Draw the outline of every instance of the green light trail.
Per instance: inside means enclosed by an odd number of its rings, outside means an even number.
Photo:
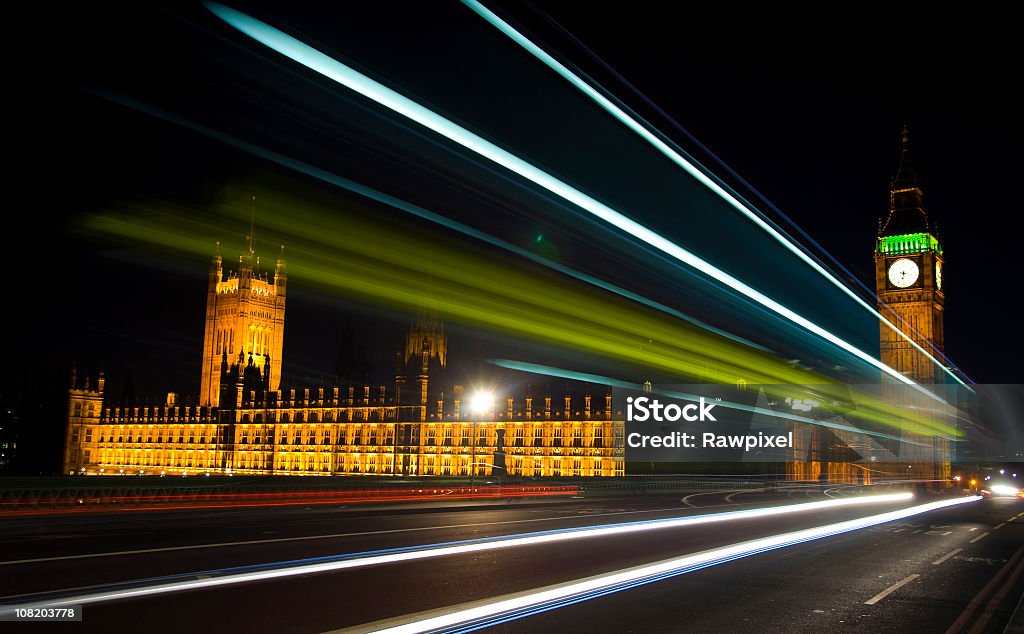
[[[755,349],[769,352],[765,347],[701,321],[692,316],[592,275],[587,274],[432,211],[338,175],[185,119],[153,107],[122,96],[100,93],[104,97],[121,104],[203,134],[228,145],[235,147],[298,172],[423,219],[527,259],[550,269],[621,296],[695,325],[703,329]],[[210,227],[210,233],[215,234],[216,228]],[[538,235],[538,242],[543,241],[543,235]]]
[[[385,224],[362,215],[271,192],[261,194],[260,233],[284,238],[288,244],[290,277],[329,292],[404,311],[431,308],[451,320],[603,359],[712,383],[734,384],[739,380],[761,384],[813,385],[824,393],[840,396],[847,386],[795,366],[767,352],[754,349],[609,291],[577,283],[572,278],[538,267],[522,267],[523,261],[508,255],[501,256],[398,221]],[[171,206],[150,203],[134,205],[126,212],[90,216],[86,226],[102,234],[206,258],[225,222],[221,218]],[[865,396],[862,418],[901,430],[955,437],[956,429],[923,415]],[[240,209],[234,215],[243,219],[249,211]]]

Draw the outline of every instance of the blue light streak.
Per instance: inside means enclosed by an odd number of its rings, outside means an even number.
[[[561,529],[406,547],[391,548],[344,555],[321,557],[201,572],[55,592],[26,595],[19,602],[17,597],[5,597],[11,603],[0,605],[0,615],[8,614],[16,608],[57,607],[98,603],[304,575],[337,571],[493,550],[606,536],[788,514],[829,508],[880,503],[894,503],[911,499],[911,493],[903,493],[826,500],[807,503],[709,514]]]
[[[505,359],[489,359],[489,363],[505,368],[526,372],[635,390],[643,389],[642,385],[614,378],[538,364]],[[883,433],[864,430],[853,426],[806,417],[796,414],[776,412],[772,410],[726,401],[716,402],[716,406],[789,421],[804,423],[892,440],[916,446],[931,446],[901,437]],[[698,395],[654,388],[652,393],[684,400],[698,400]],[[944,435],[940,437],[959,443],[959,439]]]
[[[861,518],[756,539],[636,567],[612,572],[566,583],[462,606],[452,606],[438,615],[422,618],[413,615],[404,623],[376,630],[393,634],[418,634],[423,632],[468,631],[572,604],[747,557],[803,543],[865,528],[952,506],[982,500],[978,495],[935,502]]]
[[[315,166],[226,134],[149,105],[124,96],[98,91],[104,98],[200,133],[221,142],[330,184],[436,224],[461,234],[502,249],[562,274],[615,294],[684,321],[702,329],[745,346],[767,353],[773,353],[768,348],[713,326],[671,307],[592,275],[577,270],[425,208]]]
[[[512,171],[585,210],[597,217],[755,301],[878,369],[940,402],[944,402],[939,396],[839,337],[659,234],[520,158],[348,66],[273,27],[246,14],[211,1],[205,5],[222,20],[255,40],[334,81]]]
[[[866,302],[861,297],[775,228],[723,187],[618,106],[561,63],[487,8],[477,0],[461,0],[464,4],[590,98],[602,108],[642,138],[687,173],[709,189],[771,236],[840,290],[906,340],[960,384],[970,389],[960,378],[899,328]]]

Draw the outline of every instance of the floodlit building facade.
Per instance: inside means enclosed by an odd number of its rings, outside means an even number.
[[[219,250],[210,267],[199,404],[184,404],[171,392],[160,405],[117,405],[105,401],[105,379],[72,376],[63,464],[65,474],[106,475],[134,474],[163,475],[237,474],[258,475],[449,476],[487,475],[584,477],[624,475],[624,422],[613,413],[611,394],[574,396],[490,395],[482,408],[476,400],[472,411],[463,401],[462,386],[454,385],[447,397],[431,380],[447,363],[447,338],[440,320],[421,312],[406,338],[394,387],[359,385],[280,389],[287,273],[283,255],[276,261],[273,275],[260,273],[251,240],[247,254],[240,257],[238,272],[226,271]]]

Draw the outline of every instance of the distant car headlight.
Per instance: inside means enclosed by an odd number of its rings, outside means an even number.
[[[991,486],[991,491],[993,495],[1008,496],[1017,496],[1022,492],[1017,488],[1012,486],[995,484]]]

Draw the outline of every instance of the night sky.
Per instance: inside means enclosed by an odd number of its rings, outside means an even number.
[[[844,14],[842,26],[823,20],[810,30],[786,25],[788,16],[774,12],[738,22],[727,15],[683,17],[660,14],[653,4],[641,4],[633,11],[575,10],[569,2],[546,11],[746,179],[868,286],[874,288],[872,252],[876,218],[887,211],[889,181],[898,165],[900,126],[909,125],[913,161],[925,193],[925,209],[938,228],[948,262],[946,354],[979,383],[1020,383],[1024,377],[1020,359],[1024,351],[1018,329],[1021,285],[1019,257],[1011,237],[1022,235],[1022,204],[1013,184],[1019,179],[1021,128],[1018,97],[1011,97],[1014,55],[1008,31],[985,15],[929,15],[935,25],[924,29],[915,13]]]
[[[946,249],[946,353],[978,383],[1024,383],[1019,323],[1021,206],[1018,187],[1021,105],[1010,97],[1017,72],[1008,29],[989,16],[937,16],[926,31],[913,14],[810,15],[811,28],[798,28],[775,9],[755,15],[665,13],[664,3],[500,3],[498,10],[553,52],[587,73],[733,185],[738,182],[616,76],[626,79],[772,202],[860,280],[873,287],[873,250],[877,219],[888,211],[888,186],[899,159],[899,129],[906,123],[928,213]],[[184,3],[170,8],[145,3],[84,10],[61,18],[40,56],[23,59],[13,78],[20,85],[19,116],[11,120],[16,168],[7,209],[23,228],[7,233],[15,316],[5,367],[5,399],[46,392],[40,385],[57,385],[75,358],[85,371],[103,363],[115,393],[130,373],[136,394],[160,399],[165,391],[197,392],[207,263],[89,236],[80,229],[81,218],[131,200],[167,200],[198,208],[218,200],[228,185],[258,190],[286,171],[200,135],[111,101],[110,94],[137,100],[249,138],[275,134],[342,171],[351,170],[381,189],[391,185],[408,198],[441,198],[454,173],[428,173],[401,152],[410,145],[421,157],[436,151],[398,136],[348,161],[337,156],[368,142],[361,123],[336,132],[345,142],[326,151],[306,129],[336,105],[288,72],[257,70],[283,93],[308,90],[309,109],[296,110],[281,96],[260,94],[258,82],[223,74],[232,56],[245,47],[199,5]],[[477,45],[464,26],[481,21],[459,5],[373,3],[373,7],[301,8],[252,2],[237,7],[312,37],[417,94],[443,84],[454,104],[479,94],[455,72],[441,76],[418,72],[414,64],[453,44]],[[286,381],[306,383],[331,372],[345,321],[370,350],[382,382],[410,315],[360,306],[291,280],[285,348]],[[456,357],[476,368],[479,360],[512,343],[453,329],[462,346]],[[225,252],[242,248],[246,226],[224,227]],[[678,222],[669,210],[655,210],[647,220],[667,228]],[[466,58],[466,72],[487,70],[484,60]],[[359,100],[340,96],[360,121]],[[32,15],[23,23],[40,24],[54,16]],[[269,239],[257,247],[269,255],[277,251]],[[592,50],[593,57],[572,41],[569,32]],[[270,113],[271,119],[244,116],[246,112]],[[537,62],[523,57],[523,64],[538,73]],[[758,206],[783,227],[779,214]],[[735,243],[737,258],[744,258],[744,243]]]

